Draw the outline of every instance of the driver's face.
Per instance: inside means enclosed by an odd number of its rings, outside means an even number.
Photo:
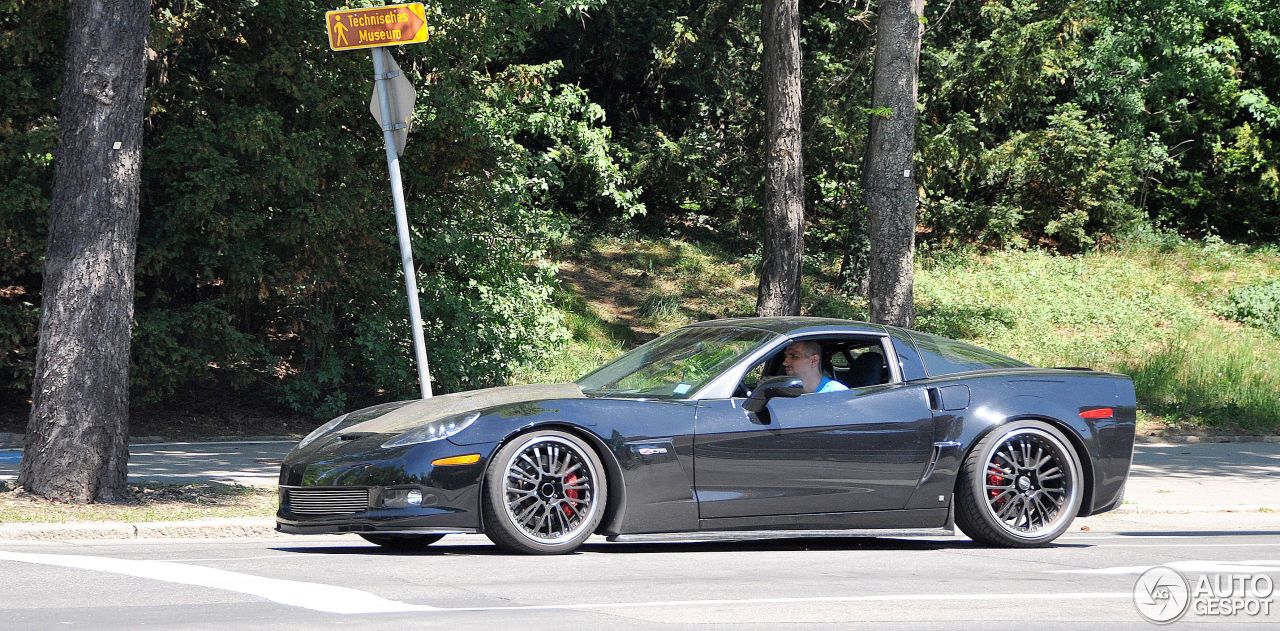
[[[796,348],[789,348],[785,350],[783,364],[784,372],[788,375],[795,375],[799,374],[809,366],[816,365],[817,359],[817,354],[807,355],[802,349]]]

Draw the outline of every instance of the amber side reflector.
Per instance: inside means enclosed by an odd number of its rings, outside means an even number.
[[[1080,412],[1080,417],[1084,419],[1105,419],[1114,417],[1114,412],[1113,408],[1106,407],[1108,408],[1097,408]]]
[[[433,466],[469,465],[479,462],[480,454],[470,454],[443,458],[432,461]]]

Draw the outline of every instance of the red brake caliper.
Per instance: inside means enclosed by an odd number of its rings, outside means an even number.
[[[1005,477],[998,469],[991,467],[988,471],[987,481],[990,486],[999,486],[1003,484]],[[993,499],[1000,495],[1002,491],[998,489],[989,489],[989,497]],[[998,504],[1003,504],[1005,500],[1003,499],[997,502],[995,508],[999,508]]]
[[[580,491],[576,489],[565,489],[565,498],[570,501],[561,507],[566,517],[572,517],[572,513],[576,512],[576,505],[580,495]],[[576,473],[572,473],[565,478],[565,487],[575,486],[580,477]]]

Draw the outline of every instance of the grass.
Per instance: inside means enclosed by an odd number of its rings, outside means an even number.
[[[243,486],[230,486],[211,484],[130,486],[130,497],[123,501],[111,503],[72,504],[46,500],[9,487],[0,482],[0,523],[51,523],[117,521],[129,523],[241,517],[271,517],[276,511],[277,495],[274,490]]]
[[[1180,241],[1173,244],[1139,241],[1106,253],[1067,257],[1040,252],[1004,252],[983,256],[926,261],[917,275],[918,328],[964,339],[1042,366],[1081,365],[1132,375],[1144,411],[1171,425],[1271,433],[1280,430],[1280,338],[1215,316],[1210,305],[1237,286],[1280,276],[1280,256],[1211,241],[1204,243]]]
[[[1156,352],[1127,363],[1123,371],[1132,376],[1143,403],[1149,411],[1176,423],[1236,425],[1250,432],[1275,433],[1280,427],[1280,352],[1274,336],[1246,329],[1233,331],[1211,326],[1182,332]]]
[[[1134,378],[1144,419],[1184,429],[1280,433],[1280,337],[1218,317],[1211,308],[1236,288],[1280,279],[1280,250],[1250,249],[1212,239],[1191,241],[1164,234],[1149,234],[1103,252],[1068,257],[1036,250],[969,254],[924,255],[918,259],[915,291],[919,329],[969,341],[1041,366],[1088,366],[1127,374]],[[562,287],[557,299],[574,336],[560,354],[520,374],[519,381],[572,380],[636,344],[689,322],[754,313],[756,260],[735,257],[716,248],[677,240],[601,238],[578,243],[563,254]],[[846,296],[831,287],[836,261],[807,260],[803,312],[813,315],[867,319],[866,300]]]

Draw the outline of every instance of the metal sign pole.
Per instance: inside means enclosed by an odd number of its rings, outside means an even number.
[[[395,123],[392,115],[387,83],[392,77],[388,76],[384,48],[371,48],[374,68],[375,82],[381,109],[383,134],[395,214],[402,265],[404,274],[421,395],[423,399],[430,398],[432,394],[416,281],[416,271],[413,263],[410,236],[404,199],[398,155],[394,138]]]

